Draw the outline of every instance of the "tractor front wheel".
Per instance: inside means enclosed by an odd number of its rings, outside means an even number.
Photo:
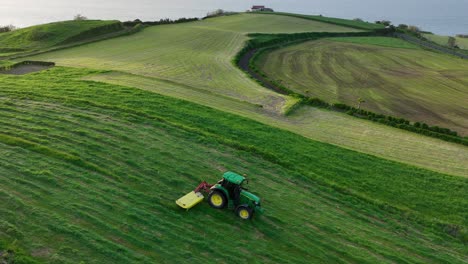
[[[211,207],[218,209],[222,209],[226,206],[227,202],[227,200],[223,192],[216,190],[212,190],[214,191],[211,191],[208,197],[208,201]]]
[[[253,214],[253,210],[249,207],[245,205],[240,205],[236,210],[237,215],[241,218],[245,220],[248,220],[252,218]]]

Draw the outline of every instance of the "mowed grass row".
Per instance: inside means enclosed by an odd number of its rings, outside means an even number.
[[[267,110],[254,104],[224,96],[195,87],[153,78],[117,72],[106,72],[84,77],[84,79],[138,88],[144,90],[193,102],[252,119],[264,124],[290,131],[311,139],[325,142],[392,160],[409,164],[439,172],[466,177],[468,177],[468,149],[464,146],[443,141],[364,120],[357,119],[346,114],[310,107],[303,107],[295,111],[292,115],[286,116],[278,114],[273,114]],[[433,154],[436,148],[438,155]]]
[[[337,18],[331,17],[327,17],[320,15],[309,15],[279,12],[266,13],[272,15],[281,15],[295,17],[304,19],[309,20],[324,22],[339,25],[354,28],[366,30],[376,30],[383,29],[386,27],[381,24],[377,24],[363,21],[346,19]]]
[[[357,106],[359,97],[366,101],[360,106],[367,110],[392,116],[403,117],[412,121],[416,121],[449,128],[458,132],[462,135],[468,135],[468,108],[466,104],[468,100],[468,61],[437,53],[421,50],[400,40],[389,38],[339,38],[337,43],[332,38],[328,40],[312,41],[276,50],[262,55],[256,62],[260,69],[294,91],[312,97],[316,97],[332,103],[340,102],[350,105]]]
[[[342,42],[347,43],[351,43],[371,45],[375,45],[385,47],[399,48],[416,49],[421,50],[421,47],[406,41],[398,38],[384,37],[371,36],[369,37],[339,37],[327,38],[327,40]]]
[[[456,145],[371,123],[360,121],[345,115],[313,109],[303,112],[293,120],[284,118],[281,114],[285,106],[290,104],[295,99],[279,95],[262,87],[250,79],[232,64],[231,60],[247,38],[244,34],[251,31],[267,33],[316,31],[354,31],[351,29],[293,17],[252,14],[243,14],[184,24],[152,27],[134,35],[41,55],[31,59],[55,61],[63,65],[119,70],[121,72],[92,76],[95,80],[135,87],[213,107],[220,110],[241,115],[264,123],[292,131],[310,138],[395,160],[446,173],[458,175],[468,175],[468,165],[465,158],[467,150]],[[431,154],[435,147],[439,153],[437,157]]]
[[[427,225],[429,220],[448,223],[444,230],[458,237],[466,226],[467,180],[415,168],[317,142],[243,118],[194,104],[135,89],[74,79],[93,72],[58,67],[45,72],[20,76],[1,76],[2,89],[0,93],[0,150],[0,198],[2,203],[0,231],[2,239],[10,242],[15,239],[34,256],[47,262],[132,262],[227,261],[292,262],[299,263],[322,262],[403,262],[422,263],[441,262],[462,263],[467,252],[463,244],[443,231],[445,227]],[[188,212],[178,208],[173,202],[203,180],[215,182],[226,169],[249,175],[252,191],[263,198],[267,213],[251,222],[242,222],[231,212],[213,210],[205,203]],[[403,209],[390,213],[392,205]],[[426,224],[417,224],[414,217]]]
[[[246,34],[254,32],[267,33],[310,32],[319,31],[342,32],[357,30],[319,22],[284,16],[256,15],[241,14],[231,16],[209,19],[198,22],[150,27],[135,35],[110,40],[70,49],[53,52],[33,57],[36,60],[53,61],[60,65],[98,69],[115,70],[143,76],[160,78],[203,89],[222,95],[264,106],[272,111],[279,112],[286,99],[283,97],[265,89],[249,78],[232,64],[232,59],[242,47],[247,39]]]

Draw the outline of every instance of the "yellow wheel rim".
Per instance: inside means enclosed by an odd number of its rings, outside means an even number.
[[[249,217],[249,211],[245,209],[241,209],[239,212],[239,216],[244,219],[248,219]]]
[[[223,198],[219,194],[215,193],[211,196],[211,201],[213,205],[217,206],[221,206],[223,202]]]

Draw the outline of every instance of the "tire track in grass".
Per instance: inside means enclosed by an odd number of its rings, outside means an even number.
[[[202,229],[207,226],[212,226],[213,228],[207,231],[207,237],[216,241],[220,236],[224,236],[232,234],[232,246],[242,246],[243,242],[246,238],[254,243],[253,237],[255,234],[250,232],[258,230],[264,234],[266,241],[249,250],[254,257],[270,246],[284,251],[274,250],[277,255],[274,259],[279,261],[290,260],[298,260],[300,257],[288,257],[288,250],[296,246],[299,248],[298,255],[305,251],[304,256],[310,256],[307,254],[323,251],[322,257],[317,257],[318,260],[326,261],[327,257],[336,259],[338,261],[366,261],[368,259],[354,258],[348,256],[352,256],[359,250],[349,245],[341,246],[342,242],[336,234],[337,230],[336,226],[341,227],[347,227],[346,222],[352,222],[361,227],[360,221],[353,217],[348,218],[344,223],[338,221],[345,221],[340,219],[339,214],[332,214],[336,210],[331,203],[322,209],[322,217],[319,212],[316,219],[300,216],[291,209],[291,218],[283,216],[278,212],[287,207],[275,208],[281,205],[281,197],[286,201],[292,202],[286,190],[279,190],[280,196],[275,199],[270,198],[272,212],[262,221],[253,222],[252,225],[243,225],[237,230],[230,226],[238,223],[237,218],[226,212],[216,212],[208,209],[208,205],[204,204],[190,212],[190,215],[184,215],[175,210],[170,210],[175,207],[171,195],[179,195],[176,189],[181,189],[190,188],[195,179],[191,182],[183,183],[179,185],[170,186],[173,177],[180,172],[178,162],[175,160],[163,167],[154,167],[161,170],[161,177],[164,175],[162,187],[171,186],[167,190],[170,194],[153,195],[150,189],[142,188],[137,188],[141,183],[133,183],[129,187],[126,182],[117,182],[111,181],[117,186],[111,188],[103,186],[102,190],[103,196],[109,200],[116,199],[120,201],[124,201],[130,205],[135,204],[135,210],[128,212],[130,217],[140,224],[139,228],[151,228],[152,220],[156,215],[153,216],[154,212],[150,212],[145,205],[159,201],[161,206],[158,211],[164,212],[161,220],[168,222],[173,222],[180,227],[171,228],[170,225],[161,231],[166,237],[167,241],[177,241],[182,232],[191,238],[184,239],[181,243],[180,247],[194,246],[195,249],[204,248],[208,248],[215,257],[222,259],[227,256],[232,255],[236,255],[232,259],[242,260],[242,256],[235,250],[223,251],[222,254],[216,252],[223,249],[216,245],[211,245],[206,241],[201,241],[202,237],[199,233],[199,230],[187,230],[187,228],[182,228],[186,225],[196,225],[196,228]],[[179,144],[186,144],[185,148],[181,147],[179,152],[175,152],[174,148],[165,152],[161,152],[161,156],[167,156],[169,160],[178,153],[186,150],[188,156],[195,156],[190,151],[190,149],[200,150],[205,148],[198,146],[206,143],[198,133],[199,131],[190,128],[194,125],[193,123],[183,124],[177,122],[173,123],[171,118],[161,118],[158,114],[151,111],[142,111],[129,107],[113,107],[114,100],[105,101],[104,103],[94,98],[90,102],[86,100],[73,100],[69,97],[61,95],[56,98],[47,98],[47,100],[56,101],[61,101],[67,99],[66,105],[73,111],[72,107],[79,109],[83,107],[93,108],[105,113],[110,112],[114,112],[125,111],[146,119],[144,123],[136,122],[133,123],[136,129],[147,130],[144,126],[148,125],[148,130],[152,125],[163,126],[168,128],[172,128],[171,134],[164,138],[164,141],[183,141]],[[239,157],[244,158],[252,163],[247,165],[236,167],[257,170],[258,180],[263,183],[267,177],[262,174],[270,175],[276,179],[277,184],[273,186],[278,189],[285,180],[283,175],[289,175],[289,171],[256,155],[227,146],[219,142],[214,142],[209,143],[210,148],[215,148],[219,151],[234,153],[232,158],[228,157],[222,162],[229,166],[235,166],[234,163],[245,164],[244,160],[238,161]],[[301,231],[298,227],[292,234],[273,228],[275,224],[281,227],[288,225],[292,222],[299,226],[301,221],[315,221],[329,224],[332,228],[325,226],[321,228],[325,234],[323,238],[315,237],[320,242],[316,243],[313,239],[307,240],[307,235],[316,233],[310,230]],[[193,159],[187,158],[187,164],[185,169],[190,169],[190,165],[195,167],[186,174],[200,175],[200,171],[211,173],[210,169],[204,169],[204,166],[213,167],[213,165],[208,164],[200,165],[195,162],[204,163],[206,160],[217,159],[217,155],[204,155],[204,153],[199,153]],[[167,243],[161,246],[161,255],[168,257],[174,257],[174,260],[182,260],[188,256],[178,256],[171,252],[166,253],[174,244]],[[351,208],[361,211],[378,210],[367,204],[358,206],[351,206]],[[362,169],[351,164],[344,172],[348,172],[352,175],[359,173]],[[325,203],[315,195],[302,191],[300,193],[309,197],[308,199],[316,200],[318,204]],[[84,170],[78,167],[69,167],[61,161],[55,161],[56,162],[61,162],[66,170],[71,169],[79,173]],[[171,113],[171,108],[167,107],[162,107],[160,111],[167,113],[171,117],[177,113]],[[93,202],[97,202],[100,200],[88,198],[90,203],[80,202],[79,204],[85,206],[91,206]],[[260,193],[267,193],[269,189],[262,184],[258,186]],[[90,215],[100,221],[107,222],[104,218],[91,212]],[[317,157],[316,153],[307,153],[304,158],[313,159]],[[140,177],[151,180],[152,175],[142,172]],[[344,206],[347,202],[336,199],[336,205]],[[398,244],[400,238],[391,235],[390,239]],[[108,240],[112,238],[105,238],[100,234],[94,234],[101,240]],[[147,160],[148,164],[153,160],[149,157],[141,157],[142,161]],[[149,138],[150,140],[142,142],[146,145],[156,144]],[[209,133],[203,133],[206,137],[205,141],[212,140]],[[196,141],[197,145],[187,144],[184,140]],[[311,181],[300,182],[306,186],[315,183]],[[95,182],[98,183],[102,175],[96,174]],[[120,189],[125,195],[112,194]],[[397,248],[392,245],[390,252],[398,252]],[[395,259],[403,258],[397,254],[392,254]],[[338,245],[341,247],[334,251],[330,249]],[[350,198],[339,194],[335,194],[344,199]],[[125,117],[129,120],[134,120],[132,115]],[[311,212],[310,208],[304,207],[300,207],[309,212]],[[371,231],[377,233],[383,233],[379,229]],[[148,102],[144,102],[149,106],[157,106]],[[297,210],[295,203],[290,203],[293,207]],[[317,247],[307,247],[308,244],[313,245]],[[45,203],[48,202],[44,200],[37,203]],[[68,223],[72,220],[62,219]],[[119,93],[120,96],[127,96],[123,93]],[[268,128],[261,128],[261,130],[267,131]],[[59,202],[55,202],[52,206],[56,206]],[[89,239],[93,239],[92,235],[88,235]],[[176,169],[176,174],[170,171]],[[383,211],[379,211],[381,214],[386,215]],[[48,96],[48,94],[41,93],[41,95]],[[408,259],[415,259],[412,255]],[[143,193],[138,190],[145,189]],[[368,236],[363,235],[363,240]],[[42,166],[48,166],[47,162]],[[139,153],[135,151],[132,155]],[[182,107],[182,103],[177,106]],[[295,232],[300,232],[296,236]],[[304,250],[309,248],[309,252]],[[118,221],[118,218],[112,218]],[[73,230],[79,230],[74,227]],[[90,193],[88,196],[94,195]],[[232,232],[228,232],[232,228]],[[66,127],[63,129],[70,129]]]
[[[76,216],[78,212],[75,210],[69,210],[68,206],[66,204],[65,206],[57,207],[54,206],[52,211],[57,212],[62,212],[62,215],[67,214],[69,213],[67,212],[72,212],[74,211],[73,215]],[[28,193],[28,189],[24,189],[25,187],[21,185],[12,185],[14,190],[16,190],[22,193]],[[89,224],[87,226],[95,229],[96,227],[96,223],[95,221],[93,225]],[[39,194],[37,198],[44,198],[44,196]],[[53,200],[50,200],[51,203],[49,204],[54,205]],[[134,240],[137,241],[139,240],[135,236]],[[89,194],[90,197],[94,196],[92,195],[94,194]],[[40,206],[38,207],[42,207],[37,204],[35,207]],[[93,205],[95,204],[91,204],[89,205]],[[30,200],[32,199],[27,199]],[[102,226],[103,227],[106,225]]]

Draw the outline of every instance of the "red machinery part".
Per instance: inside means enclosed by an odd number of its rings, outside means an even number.
[[[196,193],[200,191],[200,190],[204,190],[207,194],[209,192],[211,187],[215,185],[210,184],[205,181],[202,181],[204,182],[200,183],[194,191]]]

